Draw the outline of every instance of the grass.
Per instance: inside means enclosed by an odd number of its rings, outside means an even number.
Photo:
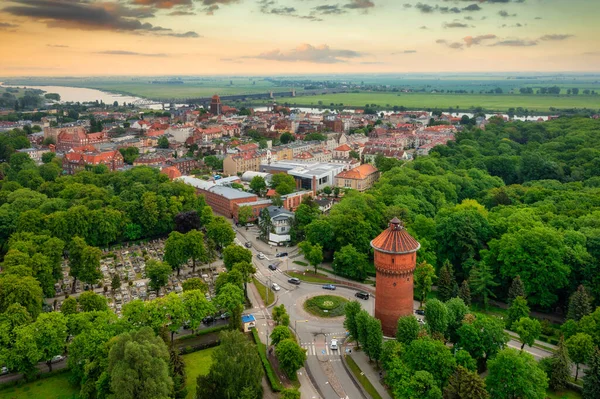
[[[270,289],[272,288],[268,288],[263,284],[253,277],[253,282],[262,299],[266,306],[268,306],[272,304],[275,300],[275,293]],[[270,293],[268,297],[268,302],[267,299],[267,291],[268,289]]]
[[[212,353],[217,348],[210,348],[204,350],[184,355],[182,357],[185,364],[187,395],[187,399],[191,399],[195,398],[196,388],[196,380],[198,376],[208,374],[212,361]]]
[[[365,375],[364,375],[359,367],[352,358],[351,356],[345,356],[348,366],[356,378],[360,383],[371,398],[376,399],[382,399],[381,395],[377,391]]]
[[[582,395],[579,393],[571,390],[557,393],[549,390],[547,392],[547,397],[550,399],[581,399]]]
[[[314,283],[328,283],[334,281],[326,275],[320,273],[316,274],[312,272],[307,271],[303,273],[299,272],[287,272],[292,277],[298,278],[303,281]]]
[[[301,266],[306,266],[304,267],[308,266],[308,263],[300,261],[293,261],[293,263]]]
[[[308,312],[315,316],[328,318],[331,317],[336,317],[344,315],[344,309],[348,300],[342,297],[333,295],[319,295],[321,296],[316,296],[309,299],[304,302],[304,309]]]
[[[68,381],[69,373],[62,373],[53,376],[21,385],[12,386],[4,389],[0,389],[0,399],[24,399],[28,398],[61,399],[79,399],[79,389],[72,386]]]
[[[266,351],[266,346],[260,339],[257,329],[252,329],[252,334],[255,342],[257,346],[257,350],[262,363],[265,370],[266,375],[271,387],[274,392],[279,392],[283,389],[282,384],[274,370],[271,364],[267,358]]]
[[[481,107],[490,111],[506,111],[510,108],[522,107],[532,111],[549,113],[551,107],[558,108],[587,108],[598,109],[599,96],[572,96],[530,95],[508,94],[443,94],[421,93],[390,93],[362,92],[359,93],[346,93],[276,98],[279,104],[287,103],[293,106],[300,106],[315,107],[319,106],[319,101],[326,109],[332,103],[337,105],[342,104],[346,106],[363,108],[367,104],[376,104],[378,108],[398,106],[403,106],[410,109],[425,109],[434,108],[447,109],[451,107],[466,110]]]

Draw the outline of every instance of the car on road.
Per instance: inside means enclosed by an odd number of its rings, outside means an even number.
[[[203,318],[202,322],[206,325],[212,324],[214,321],[214,317],[212,316],[205,316],[207,317]]]
[[[355,292],[355,297],[360,298],[358,299],[368,300],[370,298],[370,294],[366,292],[357,292],[356,294]]]
[[[276,283],[273,283],[272,285],[272,289],[275,291],[279,291],[281,290],[280,286]]]
[[[419,315],[425,315],[425,311],[422,309],[418,309],[414,311],[416,312],[415,313]]]
[[[338,348],[338,343],[337,339],[332,339],[330,343],[330,349],[333,350],[337,350]]]
[[[252,248],[252,243],[248,241],[249,242],[247,242],[244,244],[246,248]]]
[[[220,317],[223,320],[229,319],[230,315],[228,312],[225,312],[221,314]]]
[[[332,284],[325,284],[327,285],[323,285],[322,288],[328,290],[336,290],[336,286]]]
[[[56,363],[61,361],[65,359],[65,356],[61,355],[56,355],[58,356],[54,356],[51,360],[51,363]]]
[[[284,257],[288,256],[288,253],[286,252],[280,252],[282,253],[278,253],[277,252],[276,257]]]
[[[288,283],[296,285],[300,285],[301,281],[297,278],[290,278],[289,280],[288,278]]]
[[[261,260],[266,258],[264,254],[261,252],[260,251],[257,255],[258,259],[262,259]]]
[[[268,267],[269,269],[274,271],[277,270],[277,266],[274,264],[269,264]]]
[[[1,368],[0,369],[0,375],[4,375],[9,373],[9,371],[7,367],[3,367]]]

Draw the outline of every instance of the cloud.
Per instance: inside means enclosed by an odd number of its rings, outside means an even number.
[[[427,30],[428,29],[427,26],[422,26],[418,29]]]
[[[590,56],[600,56],[600,51],[596,51],[594,52],[587,52],[583,53],[583,55]]]
[[[444,14],[458,14],[464,12],[473,12],[483,10],[478,4],[472,4],[468,6],[463,8],[453,7],[448,7],[436,5],[434,6],[427,4],[419,2],[414,6],[421,12],[426,14],[438,12]]]
[[[167,57],[168,55],[164,53],[143,53],[131,51],[115,50],[109,50],[105,51],[95,52],[95,54],[109,55],[128,56],[132,56],[153,57]]]
[[[391,55],[408,54],[412,54],[417,53],[417,50],[402,50],[404,51],[395,52],[391,53]]]
[[[496,39],[497,37],[496,35],[492,34],[485,34],[487,35],[471,36],[467,36],[463,38],[467,47],[471,47],[473,45],[477,45],[481,43],[482,41]]]
[[[314,21],[323,21],[314,15],[300,15],[294,7],[276,7],[279,5],[273,0],[262,0],[257,3],[260,5],[259,9],[261,13],[265,14],[285,16]],[[324,14],[334,14],[335,12],[328,11],[325,7],[321,12],[315,11],[316,8],[321,8],[316,6],[312,13],[313,14],[319,13]]]
[[[167,15],[172,16],[192,16],[196,15],[196,13],[191,11],[188,11],[178,10],[176,11],[171,12]]]
[[[278,49],[260,54],[256,56],[248,56],[243,58],[252,58],[279,61],[288,62],[305,62],[327,64],[340,63],[347,62],[347,59],[358,58],[364,55],[360,53],[352,50],[337,49],[333,49],[326,45],[314,46],[307,44],[302,44],[295,49],[288,52],[283,52]]]
[[[575,35],[569,34],[549,34],[543,36],[539,38],[539,40],[546,41],[560,41],[565,40],[574,36]]]
[[[43,22],[49,27],[54,28],[115,31],[123,32],[164,34],[173,30],[141,22],[138,18],[146,18],[154,15],[146,9],[131,9],[115,3],[94,3],[60,0],[13,0],[17,5],[5,7],[2,11],[14,16],[24,17]]]
[[[203,11],[208,15],[214,15],[215,11],[219,10],[221,5],[229,5],[237,3],[241,0],[202,0],[201,2],[204,7],[203,6]]]
[[[541,20],[544,18],[540,17],[536,17],[533,19],[537,20]]]
[[[465,28],[470,27],[468,26],[470,25],[459,22],[453,22],[449,23],[444,23],[444,28]]]
[[[510,40],[506,40],[500,41],[490,45],[491,46],[493,47],[498,46],[521,47],[528,47],[535,46],[539,43],[538,42],[534,40],[516,39],[508,39]]]
[[[163,9],[170,9],[174,7],[185,6],[192,6],[192,0],[133,0],[131,4],[147,6]]]
[[[438,44],[442,44],[452,49],[461,49],[462,51],[463,45],[463,44],[459,42],[448,42],[447,40],[441,39],[436,40],[437,45]]]
[[[403,7],[406,8],[412,8],[413,6],[413,5],[409,3],[407,3],[403,4]]]
[[[363,62],[360,62],[360,64],[365,65],[377,65],[384,64],[383,62],[371,61],[367,61]]]
[[[375,5],[373,1],[369,0],[352,0],[348,3],[343,6],[344,8],[353,9],[367,9],[375,7]]]
[[[340,8],[341,7],[337,4],[333,4],[335,5],[323,5],[315,7],[312,9],[314,13],[325,15],[337,15],[345,13],[346,11]]]
[[[517,14],[511,14],[504,10],[500,10],[497,14],[504,18],[512,17],[516,17]]]
[[[52,44],[48,44],[45,46],[53,48],[68,48],[71,46],[66,45]]]
[[[6,29],[17,28],[19,25],[11,23],[4,22],[0,22],[0,29]]]
[[[198,34],[198,33],[191,31],[187,31],[189,32],[181,33],[166,33],[165,36],[168,36],[180,38],[200,38],[204,36]]]
[[[414,6],[423,13],[430,13],[434,12],[436,8],[430,5],[422,3],[418,3]]]
[[[462,9],[464,11],[480,11],[482,8],[477,4],[472,4]]]

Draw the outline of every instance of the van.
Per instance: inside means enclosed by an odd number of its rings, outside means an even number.
[[[360,298],[358,299],[368,300],[370,296],[370,294],[365,292],[357,292],[356,294],[355,292],[355,297]]]

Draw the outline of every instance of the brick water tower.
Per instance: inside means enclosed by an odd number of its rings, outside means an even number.
[[[416,265],[416,253],[421,246],[405,229],[403,224],[397,217],[390,221],[388,228],[377,237],[371,241],[371,246],[374,250],[374,262],[376,270],[376,286],[375,317],[381,321],[384,336],[394,337],[396,332],[397,324],[399,317],[413,314],[413,275]]]

